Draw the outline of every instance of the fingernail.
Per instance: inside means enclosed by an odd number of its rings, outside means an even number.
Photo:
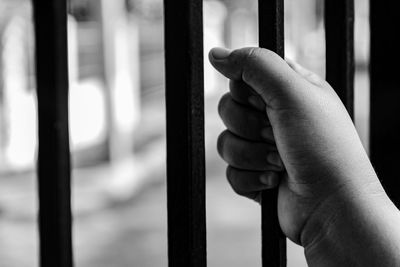
[[[283,167],[283,164],[280,157],[278,153],[274,152],[272,153],[270,153],[267,158],[268,162],[274,165],[279,167]]]
[[[231,51],[231,50],[225,48],[217,47],[212,49],[211,52],[212,57],[217,60],[221,60],[225,59],[230,55]]]
[[[269,175],[265,174],[261,174],[260,178],[260,182],[263,184],[267,185],[267,186],[271,185],[271,179]]]
[[[259,110],[263,110],[265,108],[265,104],[262,99],[261,100],[259,96],[251,95],[250,97],[249,95],[248,101],[251,105]]]
[[[267,172],[260,175],[260,182],[265,185],[269,188],[273,188],[279,185],[279,175],[278,177],[277,173],[271,172]]]

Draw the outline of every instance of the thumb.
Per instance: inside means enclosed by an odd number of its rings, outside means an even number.
[[[299,76],[283,59],[273,52],[269,50],[260,48],[244,48],[232,51],[222,48],[213,48],[209,54],[209,59],[212,65],[223,75],[232,80],[242,80],[254,89],[263,99],[268,106],[273,106],[272,101],[279,100],[279,97],[291,92],[294,88],[294,81],[298,82]]]

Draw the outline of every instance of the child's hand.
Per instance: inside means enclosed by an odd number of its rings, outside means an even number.
[[[292,62],[286,62],[271,51],[257,48],[246,48],[233,51],[217,48],[210,51],[210,60],[213,66],[230,80],[230,92],[221,98],[219,109],[220,116],[228,129],[221,134],[218,141],[218,150],[221,156],[229,165],[227,171],[228,180],[237,193],[258,200],[259,191],[279,185],[278,214],[281,228],[290,239],[304,246],[307,254],[312,254],[321,247],[315,244],[323,243],[329,233],[339,235],[367,231],[371,230],[363,229],[347,230],[351,223],[364,218],[360,210],[376,213],[375,207],[382,210],[393,210],[393,206],[385,194],[365,152],[349,115],[333,89],[316,75]],[[324,266],[322,261],[317,262],[316,257],[307,259],[318,266]],[[332,250],[336,248],[329,242]]]

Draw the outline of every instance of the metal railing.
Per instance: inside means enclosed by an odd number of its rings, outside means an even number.
[[[203,37],[202,0],[164,0],[165,14],[166,92],[167,116],[167,167],[169,267],[205,267],[207,262],[206,249],[205,168],[204,129],[203,63]],[[39,113],[39,152],[38,156],[40,257],[41,266],[64,267],[73,266],[71,227],[70,180],[70,158],[68,128],[68,85],[66,0],[33,0],[36,41],[37,90]],[[335,89],[353,118],[354,51],[353,44],[354,0],[325,0],[326,51],[326,78]],[[277,190],[269,190],[262,193],[262,250],[263,266],[286,266],[286,240],[279,227],[276,211]],[[284,58],[284,0],[259,0],[259,33],[260,46],[274,51]],[[371,103],[373,113],[387,100],[388,95],[383,96],[378,89],[384,76],[380,68],[387,61],[379,39],[385,37],[378,30],[383,12],[371,17],[372,41],[371,74],[373,99]],[[378,172],[389,167],[382,158],[384,150],[379,148],[380,136],[375,130],[382,125],[381,118],[390,111],[386,110],[371,115],[372,129],[371,134],[372,160],[378,163]],[[371,0],[372,14],[382,6],[376,0]],[[392,195],[399,196],[398,191],[392,190]],[[378,67],[373,67],[376,60]],[[399,92],[391,95],[399,96]]]
[[[68,67],[67,44],[67,8],[65,0],[33,0],[34,14],[35,39],[36,55],[36,71],[39,125],[38,166],[39,215],[40,259],[41,266],[54,266],[65,267],[73,265],[72,253],[71,220],[70,155],[68,125]]]

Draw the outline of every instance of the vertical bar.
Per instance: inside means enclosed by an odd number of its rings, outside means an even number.
[[[66,0],[33,0],[36,54],[36,66],[39,130],[38,167],[39,213],[40,261],[41,267],[69,267],[73,266],[72,251],[70,195],[70,158],[68,128],[68,89],[67,46],[67,33]]]
[[[349,114],[353,119],[354,113],[353,109],[354,103],[354,0],[325,0],[325,20],[326,42],[326,79],[335,90],[344,104]]]
[[[370,82],[371,86],[370,101],[370,153],[372,162],[381,180],[386,191],[396,205],[400,208],[400,179],[398,179],[398,167],[400,160],[400,140],[399,136],[400,128],[400,107],[399,103],[400,97],[400,89],[398,67],[400,56],[398,52],[399,43],[396,35],[394,26],[398,24],[399,18],[397,1],[386,1],[370,0],[370,18],[371,34],[370,67]]]
[[[203,49],[202,0],[164,0],[165,16],[165,48],[166,70],[166,97],[167,119],[167,197],[168,207],[169,267],[206,267],[206,231],[205,208],[205,170],[204,125],[203,72]]]
[[[277,206],[278,188],[262,192],[261,204],[262,208],[262,267],[281,267],[286,266],[286,239],[280,228],[277,212]],[[275,52],[282,57],[284,57],[284,0],[259,0],[258,4],[259,12],[259,43],[260,47],[266,48]]]

